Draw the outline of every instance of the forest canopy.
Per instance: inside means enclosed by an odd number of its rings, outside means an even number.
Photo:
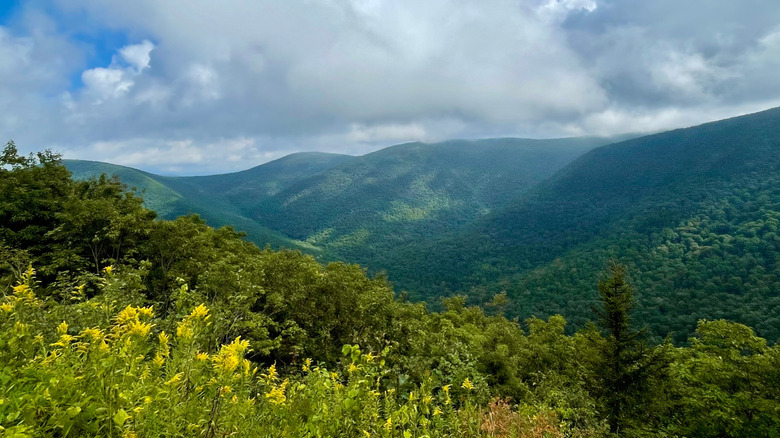
[[[671,436],[776,436],[780,423],[780,348],[755,335],[751,327],[723,320],[699,321],[695,335],[683,343],[649,343],[642,328],[633,324],[631,273],[617,263],[608,266],[592,288],[600,297],[589,322],[570,335],[562,315],[522,320],[504,318],[500,295],[485,309],[469,306],[460,295],[443,300],[440,313],[397,297],[386,277],[368,276],[361,266],[339,263],[322,264],[298,251],[260,249],[230,227],[212,228],[196,215],[161,221],[143,206],[140,195],[108,176],[75,182],[57,154],[47,152],[25,157],[9,142],[0,158],[0,436],[228,436],[529,437],[666,435]]]

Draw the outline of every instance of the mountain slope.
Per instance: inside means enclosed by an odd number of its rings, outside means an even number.
[[[377,270],[384,266],[375,263],[377,254],[450,232],[504,205],[591,148],[611,142],[611,138],[584,137],[546,140],[513,139],[463,140],[432,144],[414,143],[393,146],[361,157],[316,153],[294,154],[248,170],[231,174],[196,177],[163,177],[125,168],[86,162],[66,162],[79,177],[94,176],[101,172],[116,173],[130,185],[145,189],[149,207],[168,218],[192,212],[198,213],[213,225],[229,224],[249,233],[250,238],[262,246],[269,240],[276,245],[293,246],[320,254],[323,258],[359,262]]]
[[[247,238],[261,245],[269,244],[273,246],[300,249],[308,252],[319,253],[318,249],[303,242],[298,242],[243,216],[238,208],[229,201],[233,199],[256,199],[278,190],[295,181],[315,174],[353,158],[345,155],[314,153],[302,153],[288,156],[244,171],[228,174],[199,177],[169,177],[156,175],[128,167],[97,162],[77,160],[63,160],[75,179],[84,179],[98,176],[102,173],[118,176],[126,186],[137,188],[144,200],[145,206],[157,212],[160,217],[170,219],[186,214],[197,213],[212,226],[230,225],[247,234]]]
[[[340,258],[376,268],[382,266],[375,263],[377,254],[410,244],[454,230],[494,210],[503,206],[589,149],[608,143],[611,139],[590,137],[546,140],[512,139],[495,139],[472,141],[459,140],[433,144],[411,143],[391,147],[363,156],[291,185],[286,189],[253,205],[246,203],[242,206],[244,214],[273,229],[321,247]]]
[[[592,279],[612,256],[634,267],[639,301],[638,317],[659,337],[670,331],[687,335],[698,318],[726,317],[755,324],[760,334],[775,340],[780,334],[777,315],[780,308],[778,266],[780,242],[776,234],[780,203],[780,108],[755,114],[635,139],[598,148],[581,157],[508,208],[498,211],[466,230],[387,257],[385,262],[390,276],[399,285],[420,293],[422,298],[466,290],[476,302],[502,290],[509,293],[511,314],[522,316],[562,313],[574,324],[583,323],[597,294]]]

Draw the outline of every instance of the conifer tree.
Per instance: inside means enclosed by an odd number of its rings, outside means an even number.
[[[663,360],[659,355],[650,350],[642,339],[645,329],[637,330],[632,327],[630,313],[634,305],[632,288],[627,281],[625,267],[615,262],[611,262],[608,268],[608,278],[598,283],[601,308],[593,308],[598,317],[598,324],[607,335],[607,339],[602,345],[601,357],[597,378],[600,382],[602,398],[611,433],[619,434],[632,427],[633,423],[642,417],[640,409],[646,400],[649,393],[649,382],[662,367]]]

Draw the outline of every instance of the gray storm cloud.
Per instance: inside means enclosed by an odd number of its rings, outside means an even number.
[[[780,56],[780,6],[770,2],[704,2],[572,0],[521,1],[399,0],[214,2],[205,0],[112,2],[32,2],[0,30],[0,131],[26,149],[53,147],[71,157],[97,159],[164,172],[211,173],[248,167],[299,150],[322,150],[357,154],[401,141],[508,135],[539,137],[613,133],[673,128],[778,105],[780,88],[775,76]],[[105,65],[86,65],[90,45],[71,36],[98,28],[127,34],[128,40]],[[56,18],[41,12],[54,9]]]

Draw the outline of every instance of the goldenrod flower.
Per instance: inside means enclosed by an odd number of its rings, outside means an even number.
[[[389,417],[384,425],[385,430],[389,431],[391,430],[393,426],[392,425],[392,419]]]
[[[212,359],[215,368],[225,373],[231,373],[241,364],[245,361],[244,356],[245,351],[248,350],[249,342],[245,340],[242,341],[239,336],[230,344],[222,346],[220,350]]]
[[[349,367],[348,368],[348,372],[351,373],[352,373],[358,370],[358,368],[354,363],[350,363]]]
[[[194,336],[194,332],[191,326],[186,321],[178,323],[176,333],[177,338],[185,340],[190,340]]]
[[[310,372],[311,362],[312,364],[312,362],[310,358],[306,358],[304,361],[304,365],[302,366],[302,370],[305,372]]]
[[[438,416],[442,414],[442,410],[437,406],[436,406],[433,413],[433,416]]]
[[[450,388],[451,388],[451,384],[447,384],[447,385],[442,386],[442,390],[446,393],[444,394],[449,394]]]
[[[209,359],[209,355],[207,353],[201,352],[197,352],[196,355],[196,359],[200,361],[205,361]]]
[[[184,373],[178,373],[172,377],[169,381],[165,382],[165,385],[172,385],[179,382],[183,377]]]
[[[64,321],[60,324],[59,324],[56,330],[57,334],[62,335],[62,334],[66,334],[68,330],[68,324]]]
[[[137,320],[138,316],[138,309],[130,305],[129,304],[126,308],[119,312],[115,318],[116,324],[120,326],[125,325],[133,321]]]
[[[104,335],[102,331],[98,328],[86,328],[81,332],[80,337],[83,339],[88,339],[94,341],[103,339]]]
[[[208,316],[209,310],[203,303],[192,310],[191,315],[190,313],[189,318],[196,319],[204,319],[208,318],[209,314]]]
[[[14,305],[9,303],[2,303],[4,304],[0,304],[0,311],[2,311],[6,313],[10,313],[14,309]]]
[[[70,345],[70,343],[76,338],[72,336],[67,334],[62,334],[57,342],[50,345],[55,346],[66,347]]]
[[[150,331],[152,327],[152,325],[140,322],[141,321],[135,321],[129,324],[128,333],[132,335],[136,335],[140,337],[146,337]]]
[[[461,386],[462,388],[470,391],[474,389],[474,386],[468,377],[467,377]]]
[[[264,395],[271,403],[279,405],[284,403],[286,401],[285,390],[290,380],[286,379],[278,386],[273,386],[269,392]]]
[[[109,275],[113,272],[113,268],[114,269],[112,265],[108,265],[110,266],[106,266],[102,271],[108,275]]]

